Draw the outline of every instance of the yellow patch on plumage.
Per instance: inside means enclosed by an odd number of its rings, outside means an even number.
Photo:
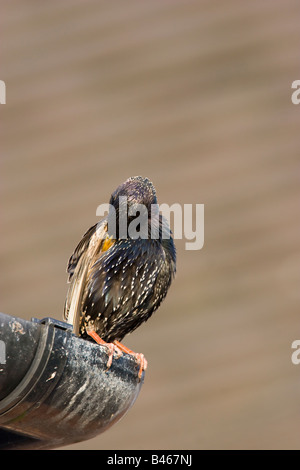
[[[104,241],[103,240],[103,244],[101,250],[102,251],[107,251],[114,243],[114,239],[112,237],[108,236],[107,235]]]

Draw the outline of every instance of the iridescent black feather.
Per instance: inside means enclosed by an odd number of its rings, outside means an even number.
[[[163,239],[161,234],[169,232],[168,224],[161,215],[157,216],[158,230],[159,235],[157,239],[130,238],[120,239],[118,235],[118,225],[120,213],[119,196],[126,196],[128,203],[127,210],[135,204],[142,204],[146,206],[149,212],[148,231],[150,236],[151,230],[150,225],[151,221],[150,210],[152,204],[157,204],[155,190],[151,182],[147,178],[133,177],[118,187],[112,195],[110,202],[117,212],[117,229],[113,239],[109,232],[108,217],[90,228],[83,237],[69,260],[68,269],[70,285],[65,308],[65,319],[73,324],[75,333],[87,338],[86,328],[93,329],[104,341],[109,342],[116,340],[121,341],[124,336],[132,331],[149,318],[158,307],[166,295],[176,270],[176,253],[173,238]],[[128,224],[132,218],[128,217]]]

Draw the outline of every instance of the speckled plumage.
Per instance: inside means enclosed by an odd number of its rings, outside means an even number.
[[[120,196],[126,196],[128,203],[127,210],[135,204],[144,204],[150,212],[151,204],[157,204],[155,189],[152,184],[147,178],[137,177],[132,177],[119,186],[111,196],[110,203],[116,209],[117,217],[116,233],[113,239],[108,230],[109,226],[107,217],[87,231],[79,243],[69,261],[68,268],[70,286],[66,300],[64,317],[66,321],[73,324],[74,332],[85,338],[87,337],[87,329],[93,329],[105,342],[121,341],[125,335],[136,329],[140,324],[147,320],[158,307],[166,295],[176,270],[176,253],[173,238],[163,239],[161,235],[163,231],[168,230],[168,223],[159,214],[159,239],[143,239],[119,238],[118,225],[118,219],[120,208],[118,202]],[[148,230],[150,234],[150,220]]]

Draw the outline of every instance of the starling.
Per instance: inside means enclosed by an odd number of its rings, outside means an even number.
[[[139,379],[147,364],[146,360],[142,354],[135,353],[120,343],[124,336],[131,332],[148,319],[159,306],[166,295],[176,271],[176,252],[174,242],[166,219],[159,213],[155,189],[149,179],[139,176],[129,178],[116,189],[111,196],[108,215],[86,232],[70,258],[67,269],[70,284],[65,305],[64,319],[73,325],[74,333],[86,339],[93,339],[100,344],[107,345],[109,356],[107,366],[110,367],[114,352],[119,356],[124,352],[134,355],[139,365]],[[134,236],[129,232],[132,225],[136,230]],[[139,218],[134,216],[143,212],[144,216]]]

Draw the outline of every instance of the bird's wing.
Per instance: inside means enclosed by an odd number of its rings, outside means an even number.
[[[95,224],[95,225],[91,227],[85,232],[70,258],[68,262],[67,271],[69,275],[68,281],[70,282],[74,274],[74,273],[79,261],[87,250],[89,243],[97,228],[97,224]]]
[[[90,264],[95,254],[100,248],[106,235],[107,221],[104,219],[103,221],[91,227],[83,236],[69,260],[67,270],[69,275],[68,282],[70,283],[65,304],[64,313],[64,320],[73,325],[73,332],[78,335],[79,329],[79,321],[82,309],[82,298]]]

